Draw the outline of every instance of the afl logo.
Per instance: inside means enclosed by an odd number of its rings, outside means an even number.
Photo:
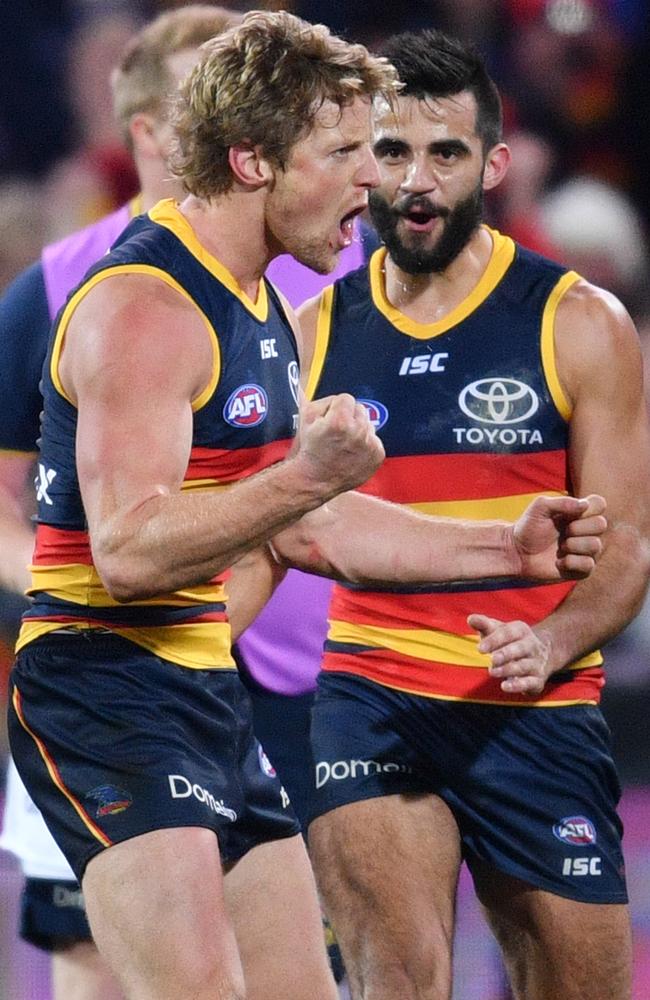
[[[383,427],[386,423],[388,419],[388,409],[381,403],[377,401],[364,399],[357,399],[357,402],[364,406],[368,415],[370,421],[376,431]]]
[[[514,424],[522,422],[535,414],[539,407],[539,398],[533,389],[524,383],[512,378],[495,377],[480,379],[466,386],[459,395],[459,406],[466,416],[483,423],[502,425]]]
[[[224,419],[234,427],[253,427],[258,425],[266,418],[268,411],[268,398],[264,389],[257,384],[249,383],[238,387],[229,397],[224,407],[223,412]]]
[[[553,833],[557,838],[565,843],[575,846],[582,846],[591,845],[596,843],[596,831],[592,822],[587,818],[580,816],[573,816],[562,820],[553,826]]]

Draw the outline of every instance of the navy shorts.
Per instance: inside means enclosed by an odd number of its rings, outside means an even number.
[[[74,881],[46,879],[28,877],[25,881],[21,897],[19,931],[23,939],[41,949],[50,952],[60,952],[80,942],[93,940],[86,916],[84,899],[78,883]]]
[[[454,815],[461,835],[463,856],[475,876],[482,864],[562,897],[590,903],[625,903],[627,899],[621,843],[622,825],[615,810],[621,793],[609,745],[609,730],[598,707],[582,705],[539,709],[452,702],[402,693],[344,673],[324,672],[321,676],[312,715],[312,740],[315,763],[315,806],[312,819],[342,805],[384,795],[433,793],[443,799]]]
[[[313,691],[295,695],[282,694],[264,688],[253,677],[239,649],[235,646],[232,651],[243,683],[248,691],[252,706],[254,730],[272,761],[290,798],[292,806],[301,824],[305,829],[311,809],[314,764],[312,756],[310,738],[311,710],[314,698]]]
[[[21,650],[11,677],[9,730],[12,753],[22,779],[80,882],[88,860],[105,847],[157,829],[194,826],[207,827],[217,834],[223,862],[235,861],[258,843],[296,835],[300,830],[286,792],[253,732],[249,698],[235,670],[191,670],[162,659],[114,634],[86,632],[75,635],[50,635]]]

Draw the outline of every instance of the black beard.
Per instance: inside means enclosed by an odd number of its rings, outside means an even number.
[[[399,210],[392,208],[378,192],[372,191],[369,196],[369,208],[373,223],[392,260],[400,269],[409,274],[439,273],[445,270],[462,251],[481,222],[483,214],[483,189],[479,185],[470,196],[450,210],[438,210],[437,214],[445,220],[443,230],[435,246],[430,251],[418,246],[408,247],[397,235],[398,220],[414,205],[428,205],[433,207],[428,199],[414,194],[401,202]],[[417,240],[419,234],[411,233],[412,239]]]

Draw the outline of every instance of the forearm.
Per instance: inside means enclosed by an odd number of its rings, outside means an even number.
[[[520,574],[520,562],[512,540],[512,525],[507,522],[480,522],[432,517],[355,492],[349,492],[336,498],[272,540],[273,550],[280,562],[309,572],[365,585],[398,583],[413,584]]]
[[[546,646],[548,658],[548,675],[558,672],[577,659],[598,648],[613,638],[636,616],[642,605],[650,573],[650,550],[648,544],[633,527],[617,526],[609,529],[607,545],[594,571],[588,579],[580,581],[557,609],[532,628]]]
[[[164,493],[148,498],[134,510],[109,517],[100,517],[95,531],[90,533],[96,566],[110,594],[121,602],[158,595],[204,582],[231,566],[249,551],[263,544],[273,535],[329,499],[332,489],[305,474],[304,464],[295,456],[243,481],[225,492]]]

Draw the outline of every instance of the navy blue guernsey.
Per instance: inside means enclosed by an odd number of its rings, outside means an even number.
[[[322,294],[315,350],[307,391],[310,398],[346,391],[365,404],[386,449],[386,461],[361,490],[425,513],[461,518],[516,519],[535,496],[571,492],[567,458],[569,406],[555,368],[553,329],[557,304],[579,276],[491,231],[493,251],[486,270],[471,294],[438,323],[420,324],[401,313],[386,299],[383,268],[386,250],[376,251],[368,266],[342,279]],[[550,614],[571,589],[572,583],[536,585],[516,580],[489,580],[388,592],[338,584],[334,589],[324,669],[350,671],[394,687],[436,697],[477,701],[526,703],[524,698],[506,695],[488,673],[489,658],[477,651],[477,638],[467,626],[467,615],[475,612],[506,620],[521,619],[533,624]],[[589,655],[556,676],[536,703],[553,704],[597,700],[602,680],[598,653]]]
[[[185,666],[197,668],[233,667],[225,602],[224,574],[195,588],[123,606],[110,599],[93,565],[75,465],[76,408],[66,395],[58,375],[59,358],[66,329],[74,309],[95,284],[114,274],[146,274],[159,278],[193,304],[202,317],[212,344],[214,363],[210,382],[193,402],[193,430],[191,454],[181,489],[221,490],[285,457],[292,441],[298,412],[298,356],[293,332],[274,288],[263,279],[256,303],[241,291],[232,275],[198,243],[189,224],[171,200],[159,203],[151,212],[132,221],[106,256],[91,268],[58,317],[43,373],[44,412],[39,469],[37,534],[31,588],[34,604],[24,617],[18,648],[62,626],[79,628],[106,627],[164,657]]]

